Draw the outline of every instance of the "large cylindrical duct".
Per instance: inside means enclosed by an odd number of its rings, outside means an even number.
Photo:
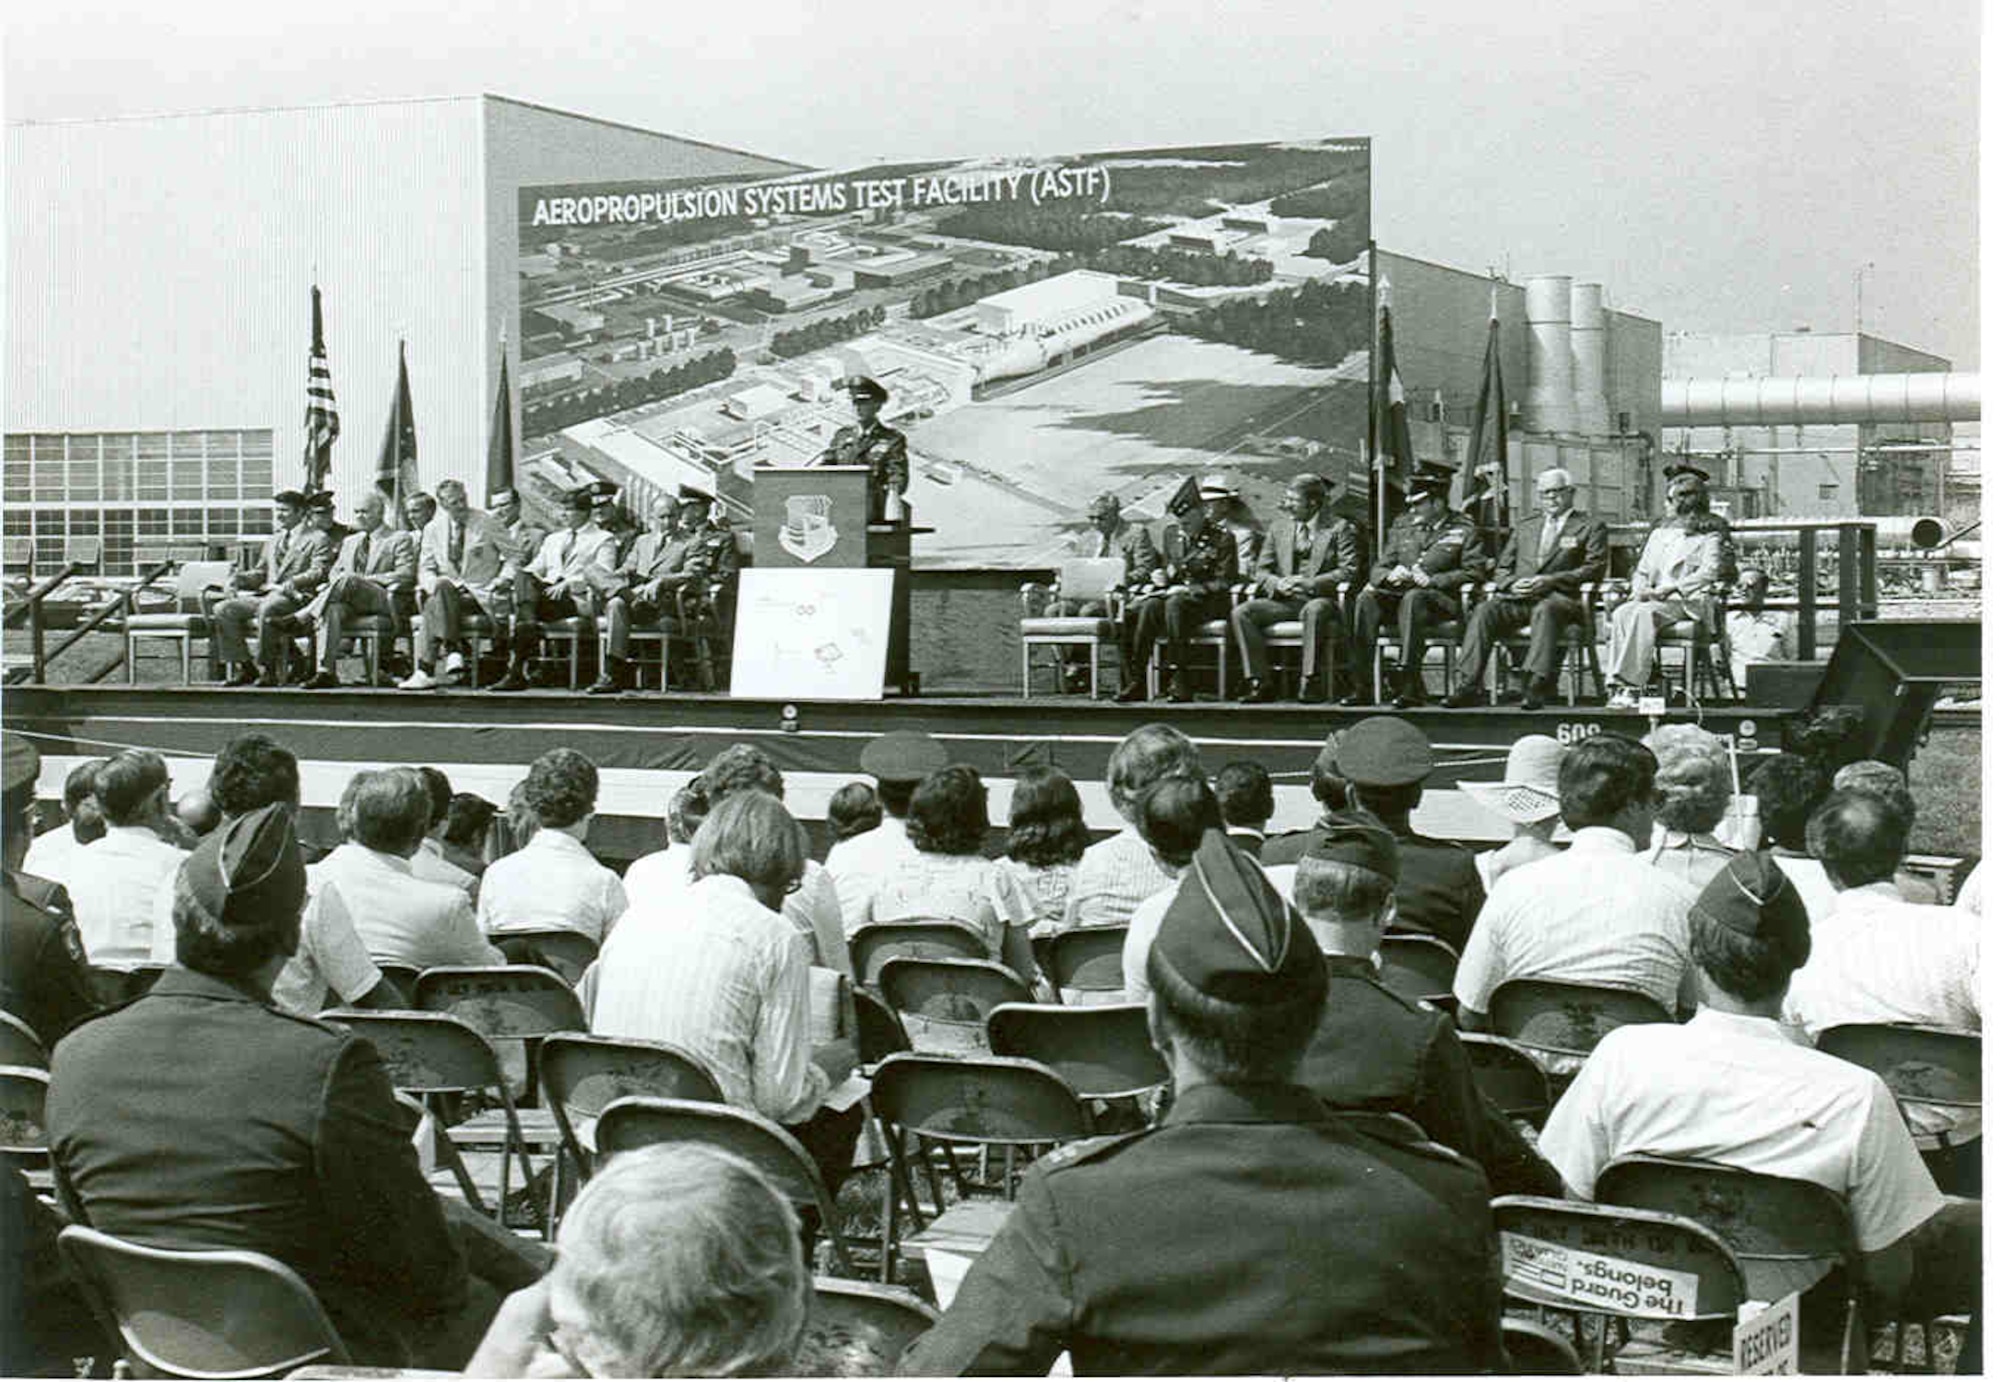
[[[1571,280],[1568,276],[1546,275],[1529,278],[1525,284],[1527,319],[1530,339],[1528,387],[1523,409],[1523,425],[1531,432],[1575,432],[1575,395],[1571,334]]]
[[[1608,337],[1602,285],[1577,283],[1571,291],[1571,345],[1575,430],[1589,436],[1606,436],[1612,431],[1608,396]]]
[[[1781,426],[1971,422],[1980,420],[1980,375],[1971,373],[1910,373],[1865,375],[1746,379],[1667,379],[1661,385],[1662,426]]]

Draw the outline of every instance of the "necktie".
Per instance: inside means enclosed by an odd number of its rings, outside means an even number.
[[[1100,558],[1108,558],[1111,554],[1112,537],[1108,534],[1099,533],[1099,551],[1096,555]]]
[[[566,565],[575,542],[576,529],[565,530],[557,566],[558,575],[562,572]]]
[[[464,540],[464,529],[462,524],[455,522],[451,525],[450,537],[448,545],[449,559],[455,571],[462,563]]]
[[[367,562],[370,549],[370,536],[366,533],[362,533],[356,547],[354,563],[354,569],[357,573],[366,574],[368,569]]]
[[[1301,523],[1297,525],[1295,540],[1295,548],[1299,553],[1304,554],[1309,552],[1312,540],[1310,524]]]
[[[1545,558],[1552,550],[1558,538],[1561,526],[1561,519],[1546,521],[1542,537],[1540,555]]]
[[[289,534],[289,530],[281,530],[276,538],[275,547],[275,563],[281,567],[287,555]]]

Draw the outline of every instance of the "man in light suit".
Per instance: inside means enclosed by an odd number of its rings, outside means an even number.
[[[398,685],[403,689],[426,690],[439,686],[437,656],[440,644],[446,649],[442,677],[454,682],[464,674],[466,651],[462,628],[466,603],[498,625],[508,611],[512,580],[517,566],[512,540],[499,519],[471,507],[462,482],[447,478],[436,487],[440,510],[423,531],[418,558],[417,584],[424,598],[422,634],[417,647],[418,669]]]
[[[603,601],[602,589],[617,567],[614,536],[593,519],[593,508],[615,496],[616,487],[601,481],[574,491],[567,499],[568,526],[549,535],[532,561],[513,575],[514,632],[508,673],[490,689],[501,693],[528,689],[526,670],[529,654],[540,645],[542,623],[577,616],[594,619]]]
[[[343,542],[325,586],[299,617],[321,627],[320,669],[306,684],[307,689],[338,688],[337,662],[349,620],[371,616],[399,616],[398,606],[415,586],[418,559],[416,534],[385,526],[386,501],[378,491],[370,489],[355,507],[355,531]]]
[[[1610,689],[1607,708],[1638,709],[1640,691],[1650,680],[1659,630],[1689,620],[1702,629],[1716,618],[1716,598],[1727,583],[1732,550],[1727,522],[1710,510],[1706,471],[1684,464],[1666,467],[1668,515],[1649,534],[1632,577],[1630,597],[1612,612],[1606,658]]]
[[[1329,510],[1325,481],[1318,475],[1306,474],[1293,477],[1282,506],[1291,519],[1273,524],[1259,552],[1253,579],[1256,598],[1235,607],[1230,615],[1249,685],[1241,699],[1254,704],[1277,699],[1264,630],[1271,625],[1294,617],[1302,620],[1304,641],[1299,699],[1304,702],[1321,700],[1320,678],[1328,679],[1334,697],[1346,694],[1348,675],[1344,622],[1337,600],[1339,586],[1354,580],[1359,571],[1360,545],[1355,525]]]
[[[1461,686],[1444,703],[1460,709],[1481,702],[1480,677],[1496,640],[1525,626],[1529,629],[1529,646],[1513,692],[1526,709],[1536,709],[1555,696],[1564,629],[1582,621],[1581,586],[1604,579],[1608,554],[1608,528],[1573,508],[1575,488],[1571,473],[1560,467],[1542,471],[1535,480],[1542,516],[1514,526],[1503,547],[1496,573],[1497,593],[1477,606],[1467,621],[1460,654]]]
[[[237,593],[214,610],[216,655],[237,668],[225,685],[275,687],[285,684],[292,615],[302,608],[327,578],[333,553],[326,534],[302,524],[308,501],[299,491],[285,490],[274,496],[276,532],[265,548],[260,569],[240,569],[232,573],[229,586]],[[252,659],[247,635],[253,622],[257,632],[257,657]]]

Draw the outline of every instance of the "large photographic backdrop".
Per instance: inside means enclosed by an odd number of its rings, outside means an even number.
[[[917,542],[923,567],[1043,567],[1066,552],[1093,494],[1110,489],[1148,518],[1190,470],[1226,469],[1262,514],[1294,473],[1361,474],[1369,368],[1370,146],[1363,137],[884,166],[741,181],[617,182],[522,188],[519,201],[519,368],[528,477],[593,472],[644,492],[698,479],[744,506],[755,467],[809,465],[852,417],[839,379],[867,373],[890,391],[884,418],[909,436],[912,516],[935,531]]]

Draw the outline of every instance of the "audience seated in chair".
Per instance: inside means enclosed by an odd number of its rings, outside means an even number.
[[[594,859],[585,844],[597,806],[599,779],[595,764],[574,749],[556,748],[543,754],[532,763],[524,788],[524,801],[536,824],[535,832],[517,852],[494,862],[482,877],[478,903],[479,928],[499,943],[509,932],[575,930],[601,945],[611,927],[628,908],[626,893],[617,875]]]
[[[1111,804],[1125,823],[1119,832],[1086,848],[1078,865],[1061,928],[1128,925],[1137,904],[1175,881],[1177,874],[1161,862],[1138,829],[1139,803],[1156,783],[1168,777],[1186,775],[1205,776],[1198,749],[1185,734],[1169,725],[1156,723],[1133,729],[1114,749],[1107,764],[1105,784]]]
[[[1081,860],[1090,841],[1080,796],[1071,778],[1058,767],[1027,767],[1016,778],[1009,804],[1009,825],[1003,859],[1034,907],[1032,935],[1039,938],[1060,930]]]
[[[19,871],[67,887],[83,848],[106,834],[107,827],[95,793],[95,774],[111,760],[103,757],[80,761],[66,776],[63,791],[63,821],[34,836]]]
[[[1558,772],[1566,747],[1550,735],[1530,734],[1517,739],[1511,747],[1501,779],[1498,783],[1460,781],[1459,787],[1471,800],[1509,822],[1511,837],[1505,845],[1475,855],[1475,861],[1483,886],[1489,895],[1500,878],[1515,868],[1560,854],[1561,850],[1553,841],[1554,830],[1561,824]]]
[[[1127,924],[1121,954],[1124,996],[1127,1003],[1143,1003],[1149,996],[1148,957],[1201,842],[1209,832],[1225,830],[1219,805],[1207,781],[1198,774],[1176,774],[1153,782],[1137,804],[1135,818],[1140,836],[1167,882],[1135,906]]]
[[[0,737],[0,772],[4,770],[4,785],[0,792],[0,920],[0,1007],[30,1027],[44,1051],[95,1009],[84,953],[64,891],[56,884],[38,900],[25,894],[17,866],[28,849],[29,820],[41,759],[31,740],[9,731]]]
[[[844,933],[850,937],[863,923],[864,914],[883,877],[899,863],[916,855],[905,822],[917,785],[932,772],[950,762],[941,745],[924,733],[894,730],[871,741],[860,753],[860,770],[874,778],[884,817],[877,827],[841,841],[829,850],[825,864],[837,887]]]
[[[1658,798],[1651,842],[1644,855],[1648,863],[1699,890],[1724,867],[1734,851],[1715,835],[1727,815],[1732,797],[1732,774],[1729,752],[1713,734],[1697,724],[1664,724],[1648,735],[1645,742],[1657,759],[1655,782]]]
[[[82,848],[67,885],[88,961],[99,968],[128,969],[147,961],[152,952],[161,899],[186,853],[163,839],[171,798],[171,784],[166,761],[150,750],[127,750],[114,757],[96,775],[96,792],[108,830],[104,837]]]

